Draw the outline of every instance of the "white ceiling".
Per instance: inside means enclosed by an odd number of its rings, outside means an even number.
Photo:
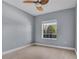
[[[23,10],[28,13],[34,16],[41,15],[42,14],[51,13],[52,12],[61,10],[71,8],[76,7],[76,0],[49,0],[49,3],[46,5],[42,7],[44,7],[44,11],[40,13],[36,12],[35,5],[35,4],[30,5],[26,4],[23,3],[23,0],[2,0],[6,2],[7,2],[7,3],[12,5],[22,10]]]

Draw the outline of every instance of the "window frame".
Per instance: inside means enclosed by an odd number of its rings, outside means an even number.
[[[56,33],[56,38],[44,38],[43,35],[44,35],[43,31],[43,27],[44,23],[48,23],[51,24],[49,23],[54,24],[55,22],[57,28],[57,20],[55,19],[51,20],[45,21],[42,21],[41,27],[42,25],[41,29],[42,28],[41,32],[43,33],[41,35],[42,39],[48,39],[57,40],[57,30]]]

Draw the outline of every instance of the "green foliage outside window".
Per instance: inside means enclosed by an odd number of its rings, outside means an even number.
[[[56,25],[49,25],[47,29],[47,33],[56,33]]]

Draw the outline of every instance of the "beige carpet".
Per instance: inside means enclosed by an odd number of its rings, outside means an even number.
[[[27,49],[27,47],[15,52],[11,53],[7,55],[3,55],[3,59],[76,59],[76,56],[75,52],[67,50],[61,49],[51,48],[39,46],[31,46],[29,47]]]

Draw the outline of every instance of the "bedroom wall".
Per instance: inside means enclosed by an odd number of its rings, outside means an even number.
[[[32,36],[33,38],[32,32],[33,34],[33,28],[32,30],[33,26],[33,24],[34,20],[33,22],[34,17],[30,15],[29,14],[22,11],[18,9],[17,8],[10,5],[5,2],[1,3],[3,4],[2,7],[3,7],[2,10],[3,8],[2,15],[3,13],[2,18],[3,18],[2,21],[2,48],[3,52],[16,48],[26,45],[27,45],[27,44],[32,42]]]
[[[4,2],[3,1],[3,6],[2,10],[3,8],[3,12],[2,19],[3,17],[2,22],[2,26],[3,24],[2,29],[2,45],[3,45],[2,49],[4,53],[5,51],[9,50],[22,46],[27,45],[27,44],[32,42],[33,43],[39,43],[51,45],[66,47],[77,48],[75,47],[76,45],[76,37],[74,33],[76,33],[76,28],[75,30],[76,24],[76,17],[75,12],[76,14],[76,8],[73,8],[60,11],[54,12],[47,14],[36,16],[37,17],[32,16],[25,12]],[[57,40],[46,39],[42,39],[41,34],[42,34],[41,31],[41,22],[44,21],[48,20],[52,20],[55,19],[57,20],[58,27],[58,31]]]
[[[75,23],[76,19],[75,15],[76,16],[75,14],[76,8],[71,8],[69,9],[63,10],[55,12],[54,12],[47,14],[37,16],[35,22],[36,20],[35,25],[35,39],[36,41],[34,42],[38,43],[51,45],[64,47],[75,48],[75,43],[76,37],[75,39],[76,27],[75,29],[76,25]],[[57,20],[57,25],[58,23],[57,27],[58,25],[57,31],[58,35],[57,33],[57,40],[49,39],[42,39],[41,34],[42,36],[41,27],[42,29],[41,25],[42,21],[45,21],[52,20],[55,19]]]

